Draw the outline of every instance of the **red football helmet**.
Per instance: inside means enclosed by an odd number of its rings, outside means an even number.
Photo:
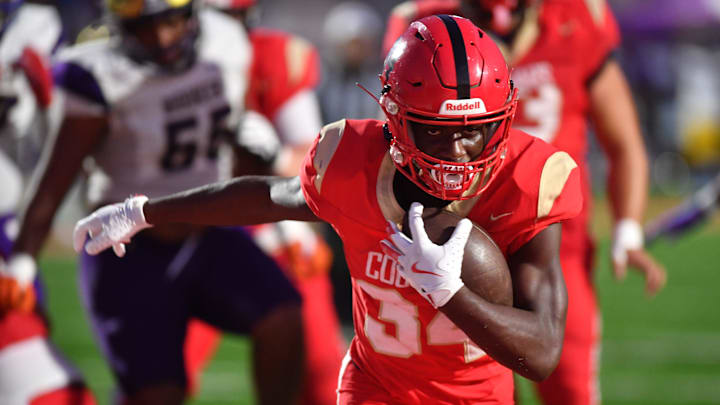
[[[467,19],[456,16],[436,15],[413,22],[401,37],[396,41],[385,60],[381,80],[383,88],[380,104],[387,117],[391,136],[390,152],[396,168],[427,193],[443,200],[460,200],[475,197],[485,190],[495,176],[504,159],[507,139],[517,103],[517,91],[513,87],[505,59],[492,39]],[[434,158],[418,149],[409,130],[409,121],[435,126],[452,126],[487,125],[487,134],[484,139],[485,144],[482,154],[473,161],[461,163]]]

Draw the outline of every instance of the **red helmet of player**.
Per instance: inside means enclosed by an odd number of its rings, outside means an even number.
[[[391,136],[390,153],[397,168],[424,191],[443,200],[467,199],[478,195],[490,184],[503,160],[510,126],[516,110],[517,94],[509,78],[509,69],[503,56],[492,39],[468,20],[457,16],[440,15],[427,17],[414,22],[394,44],[385,61],[381,80],[383,87],[380,104],[388,119]],[[466,163],[440,159],[423,152],[416,146],[410,123],[451,127],[470,126],[482,128],[482,152]]]

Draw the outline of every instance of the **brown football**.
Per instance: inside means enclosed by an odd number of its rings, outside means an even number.
[[[488,301],[493,303],[512,306],[513,302],[512,281],[507,263],[500,249],[483,228],[473,222],[473,228],[464,250],[463,263],[461,277],[464,283],[468,288]],[[453,213],[441,209],[424,208],[423,217],[426,231],[430,240],[437,244],[443,244],[449,239],[461,217]],[[408,224],[408,214],[403,217],[402,231],[410,237],[410,230]]]

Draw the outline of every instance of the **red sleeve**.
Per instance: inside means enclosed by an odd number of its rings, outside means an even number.
[[[262,29],[254,29],[250,36],[252,42],[254,55],[251,83],[247,98],[248,107],[260,112],[271,120],[284,103],[297,94],[302,91],[315,88],[320,81],[320,64],[317,49],[309,42],[299,37],[280,32]]]
[[[513,239],[508,248],[508,254],[513,253],[550,225],[569,219],[573,218],[581,212],[583,204],[583,195],[581,191],[581,181],[579,168],[575,167],[571,171],[563,188],[555,200],[549,213],[541,217],[536,218],[535,222],[526,231],[519,233],[517,237]]]
[[[576,0],[581,4],[580,17],[581,25],[587,28],[587,37],[585,49],[589,51],[582,60],[586,62],[584,68],[585,76],[588,78],[592,77],[604,64],[609,56],[620,45],[620,34],[617,22],[613,14],[611,9],[605,0],[594,0],[586,1]]]
[[[383,41],[383,56],[387,54],[394,43],[404,32],[412,21],[436,14],[459,14],[459,2],[456,0],[408,0],[394,7],[388,19],[386,32]]]
[[[511,212],[515,214],[505,220],[494,222],[490,219],[491,234],[498,234],[498,243],[509,256],[548,226],[577,216],[582,210],[583,200],[581,172],[577,164],[567,152],[560,151],[545,142],[521,133],[516,133],[510,146],[508,153],[511,159],[511,165],[505,169],[511,174],[505,176],[495,193],[500,199],[492,208],[495,214],[502,212]],[[515,152],[522,149],[521,153]]]
[[[338,218],[340,212],[328,196],[333,186],[327,182],[327,173],[336,151],[340,145],[345,127],[345,119],[328,125],[323,128],[306,155],[300,172],[301,186],[307,204],[317,217],[329,223],[333,223],[333,219]]]

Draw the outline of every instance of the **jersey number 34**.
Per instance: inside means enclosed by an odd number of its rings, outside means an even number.
[[[364,328],[365,334],[376,352],[395,357],[407,358],[413,355],[418,355],[422,353],[421,335],[421,323],[418,317],[418,309],[414,304],[404,298],[397,290],[381,288],[359,279],[356,283],[370,296],[380,302],[377,319],[366,313]],[[430,321],[425,329],[426,345],[462,345],[464,349],[464,361],[468,363],[483,357],[486,353],[476,345],[456,326],[444,315],[440,312]],[[386,329],[385,323],[395,324],[395,335],[389,334]]]

